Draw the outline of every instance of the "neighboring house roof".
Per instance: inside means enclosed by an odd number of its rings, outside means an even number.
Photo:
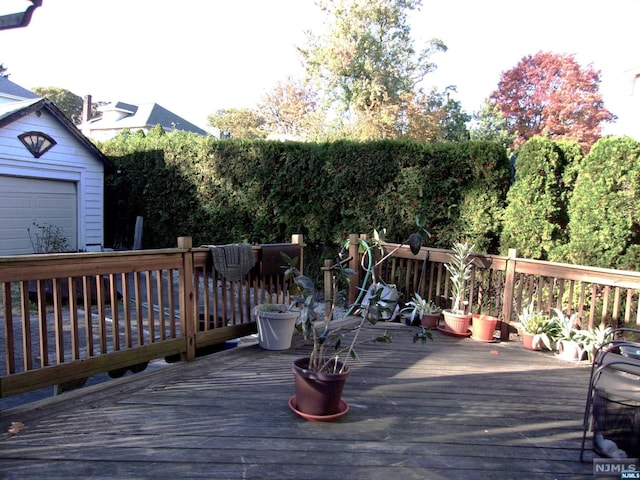
[[[0,76],[0,97],[11,101],[27,99],[32,99],[39,98],[37,94],[18,85],[9,80],[8,77]]]
[[[30,99],[8,103],[4,103],[0,104],[0,129],[12,123],[29,114],[45,110],[58,120],[66,129],[75,138],[98,159],[104,164],[105,168],[113,172],[117,170],[116,165],[98,149],[65,115],[54,103],[44,98],[37,97],[34,99]]]
[[[160,124],[165,131],[178,130],[192,132],[203,136],[208,135],[206,131],[163,107],[155,103],[135,105],[122,102],[115,103],[106,105],[100,108],[103,113],[101,117],[89,121],[81,126],[84,131],[103,130],[121,130],[127,128],[132,130],[139,129],[149,130]]]

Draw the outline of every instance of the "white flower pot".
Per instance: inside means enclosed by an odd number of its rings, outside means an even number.
[[[289,310],[289,305],[279,304],[262,304],[257,306],[254,311],[256,319],[259,337],[259,346],[264,349],[269,350],[284,350],[290,348],[296,321],[300,312]]]

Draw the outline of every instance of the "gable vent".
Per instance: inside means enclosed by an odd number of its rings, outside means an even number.
[[[31,153],[35,158],[39,158],[56,144],[56,142],[52,137],[42,132],[30,131],[18,135],[19,139]]]

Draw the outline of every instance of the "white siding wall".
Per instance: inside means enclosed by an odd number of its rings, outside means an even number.
[[[26,116],[0,129],[0,175],[8,175],[71,181],[77,182],[78,202],[78,234],[77,245],[80,250],[92,249],[103,245],[104,231],[103,225],[104,197],[104,167],[101,161],[96,158],[51,115],[44,109],[39,117],[34,113]],[[34,158],[16,136],[30,130],[42,131],[50,136],[58,143],[39,158]]]

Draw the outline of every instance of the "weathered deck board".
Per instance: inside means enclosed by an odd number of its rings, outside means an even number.
[[[548,354],[526,351],[516,342],[488,344],[434,334],[434,342],[413,344],[409,327],[388,323],[395,333],[393,345],[365,345],[359,349],[362,363],[354,365],[344,393],[351,410],[342,419],[329,423],[308,423],[289,410],[287,403],[293,392],[292,360],[308,352],[300,338],[290,351],[266,352],[255,346],[242,347],[149,373],[142,373],[0,413],[0,478],[56,478],[88,478],[331,479],[438,479],[461,478],[486,479],[583,479],[591,476],[592,464],[578,462],[582,419],[589,367],[566,363]],[[16,436],[5,433],[11,421],[22,421],[26,428]]]

